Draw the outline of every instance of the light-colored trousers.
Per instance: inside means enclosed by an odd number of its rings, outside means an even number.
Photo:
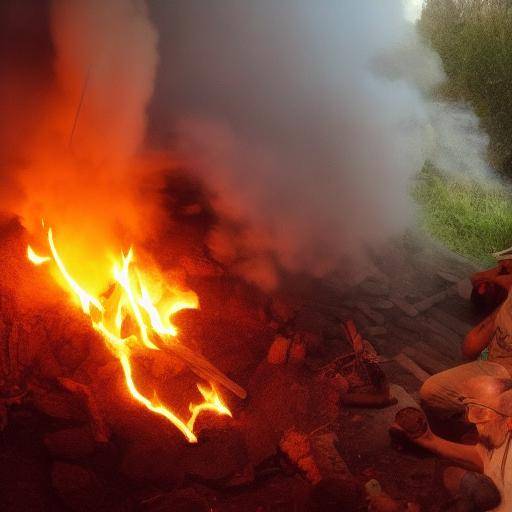
[[[473,377],[482,376],[486,375],[501,378],[512,378],[507,369],[500,364],[484,360],[478,360],[469,363],[463,364],[436,374],[427,379],[422,386],[420,390],[420,396],[422,401],[422,405],[436,414],[439,418],[448,418],[464,411],[464,407],[461,401],[461,397],[465,395],[464,391],[466,381]]]

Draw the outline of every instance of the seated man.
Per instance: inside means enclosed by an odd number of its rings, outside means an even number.
[[[478,433],[478,444],[467,445],[451,442],[437,436],[428,428],[425,433],[411,441],[445,458],[455,461],[460,467],[447,468],[444,475],[445,485],[457,499],[456,507],[449,510],[461,510],[472,512],[491,510],[498,512],[510,512],[512,508],[512,454],[509,454],[512,438],[512,379],[503,379],[485,376],[480,376],[463,383],[464,395],[460,395],[460,402],[466,413],[467,420],[475,425]],[[400,430],[407,435],[405,431],[396,424],[392,428]]]
[[[426,380],[420,391],[422,403],[427,413],[443,420],[460,415],[464,412],[464,408],[459,399],[463,394],[463,383],[474,377],[484,375],[500,378],[511,378],[512,374],[512,291],[498,309],[470,331],[463,342],[462,349],[463,355],[473,361],[436,374]],[[512,274],[497,275],[492,278],[493,282],[509,290],[512,284]],[[485,348],[489,349],[487,360],[477,359]]]

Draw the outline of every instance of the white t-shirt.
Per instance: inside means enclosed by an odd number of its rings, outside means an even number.
[[[482,459],[484,467],[483,473],[490,478],[491,478],[501,494],[501,502],[499,506],[491,511],[494,512],[512,512],[512,441],[510,444],[508,455],[505,465],[503,477],[501,468],[503,458],[508,443],[506,442],[500,447],[491,451],[488,450],[482,445],[478,443],[477,448]]]

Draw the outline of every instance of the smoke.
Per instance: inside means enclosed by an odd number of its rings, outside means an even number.
[[[152,95],[157,63],[157,33],[147,17],[144,1],[107,0],[81,0],[70,2],[63,0],[54,0],[52,17],[53,39],[57,52],[55,66],[60,92],[60,102],[70,102],[61,106],[74,115],[84,93],[82,108],[72,140],[76,156],[99,166],[103,160],[125,163],[139,148],[145,136],[145,107]],[[71,124],[66,122],[63,135],[69,137]],[[74,119],[70,114],[66,121]]]
[[[374,0],[321,1],[291,0],[281,2],[236,0],[208,3],[192,0],[178,0],[172,3],[152,2],[152,12],[160,31],[161,65],[152,107],[153,133],[182,153],[209,189],[221,220],[208,241],[214,254],[241,275],[268,288],[276,285],[280,268],[322,275],[334,269],[342,258],[358,261],[368,245],[376,245],[403,231],[414,218],[409,195],[410,181],[428,158],[450,171],[484,168],[485,137],[479,136],[474,116],[462,107],[449,107],[429,100],[430,91],[445,79],[439,56],[421,43],[413,25],[405,19],[402,2]]]
[[[141,1],[109,0],[55,0],[41,8],[45,15],[44,25],[49,48],[42,74],[32,73],[29,66],[21,66],[11,75],[26,86],[20,91],[12,81],[5,85],[9,95],[17,100],[17,108],[13,108],[5,125],[8,133],[11,125],[20,123],[25,129],[18,140],[13,141],[8,167],[8,174],[18,193],[9,188],[3,206],[19,215],[23,223],[37,240],[38,236],[44,241],[41,219],[54,229],[56,240],[61,253],[73,271],[88,277],[89,290],[95,291],[105,285],[105,275],[111,267],[110,253],[126,249],[157,213],[154,190],[159,186],[158,177],[152,172],[155,162],[142,152],[146,128],[146,108],[152,94],[158,60],[157,33],[148,17],[145,3]],[[30,31],[38,23],[30,15],[30,5],[25,9],[15,6],[11,7],[11,15],[26,31],[19,36],[21,53],[39,52]],[[22,107],[31,91],[38,91],[34,111]],[[39,74],[46,75],[46,82],[40,82]],[[21,58],[13,56],[13,61],[19,63]]]
[[[208,191],[219,220],[207,240],[213,255],[239,274],[267,289],[276,286],[281,270],[326,275],[342,261],[359,261],[369,245],[377,245],[404,230],[414,218],[409,192],[410,182],[427,158],[449,172],[485,173],[486,137],[479,132],[475,116],[464,106],[451,106],[430,100],[430,92],[445,79],[439,57],[420,41],[411,22],[406,21],[401,0],[347,0],[343,2],[298,0],[226,0],[205,3],[199,0],[150,1],[101,0],[34,2],[49,19],[41,25],[50,27],[43,59],[50,65],[10,67],[9,81],[2,84],[0,103],[7,114],[2,121],[2,162],[9,172],[2,172],[3,205],[18,214],[33,233],[37,231],[41,217],[58,230],[58,240],[74,240],[63,249],[66,261],[79,261],[83,273],[98,274],[97,261],[105,256],[98,247],[124,246],[147,234],[150,223],[160,224],[162,214],[156,193],[162,185],[162,157],[148,154],[148,147],[163,149],[195,172]],[[13,11],[30,25],[38,25],[20,3]],[[12,60],[20,63],[19,51]]]

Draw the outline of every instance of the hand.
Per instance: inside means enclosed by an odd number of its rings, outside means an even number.
[[[398,423],[394,422],[390,425],[390,430],[394,430],[400,432],[410,441],[421,446],[427,444],[434,439],[434,435],[427,423],[427,428],[424,433],[417,437],[413,437],[402,427]]]

